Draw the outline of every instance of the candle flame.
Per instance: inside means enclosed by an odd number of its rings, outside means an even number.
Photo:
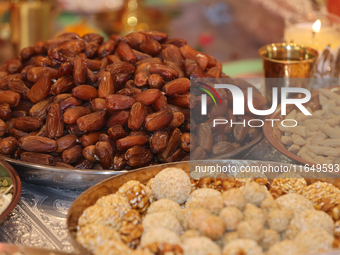
[[[316,20],[312,27],[313,32],[318,33],[319,33],[321,26],[321,22],[318,18],[318,20]]]

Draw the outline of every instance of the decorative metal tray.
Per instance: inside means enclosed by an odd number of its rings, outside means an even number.
[[[203,161],[181,162],[170,163],[145,167],[141,168],[137,170],[133,170],[120,175],[114,176],[91,187],[78,196],[69,209],[66,221],[68,233],[70,237],[70,240],[74,247],[83,253],[90,253],[75,240],[78,221],[84,210],[95,203],[100,197],[115,193],[116,193],[121,186],[128,181],[135,180],[145,184],[158,173],[165,168],[170,167],[178,167],[189,173],[191,168],[193,170],[195,165],[204,166],[209,166],[218,164],[221,166],[235,166],[237,170],[248,165],[249,167],[256,166],[270,165],[274,167],[284,166],[293,170],[295,165],[276,162],[249,160],[201,160]],[[309,173],[301,173],[301,176],[305,178],[308,183],[310,183],[321,180],[332,183],[338,187],[340,187],[340,179],[336,179],[339,175],[332,173],[319,173],[315,174]],[[270,181],[281,173],[281,172],[273,172],[265,174]]]
[[[62,168],[43,165],[20,161],[0,155],[2,157],[12,165],[17,171],[22,181],[28,182],[41,185],[63,188],[79,189],[83,190],[88,188],[101,181],[113,176],[127,172],[127,170],[118,171],[112,170],[104,170],[86,169],[82,170],[78,169]],[[262,132],[258,137],[246,145],[229,153],[217,156],[213,159],[227,159],[234,158],[238,155],[249,150],[263,138]]]
[[[0,254],[3,255],[51,255],[71,255],[72,253],[61,252],[56,250],[52,250],[39,248],[25,246],[9,244],[4,243],[0,243]]]
[[[18,173],[14,170],[12,166],[4,160],[0,158],[0,177],[9,177],[12,179],[13,183],[13,192],[12,199],[8,206],[3,212],[0,216],[0,223],[5,220],[5,219],[18,203],[20,199],[22,188],[21,182]]]

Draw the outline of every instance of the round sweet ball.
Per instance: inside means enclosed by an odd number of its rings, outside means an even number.
[[[243,210],[244,207],[246,203],[242,190],[237,188],[233,188],[226,191],[222,194],[223,202],[226,207],[235,207],[241,210]]]
[[[176,216],[180,223],[184,231],[188,229],[189,228],[188,223],[189,225],[189,218],[191,214],[195,209],[180,209],[179,211],[178,209]],[[209,211],[208,213],[210,214]]]
[[[288,227],[290,223],[290,222],[294,216],[293,211],[289,209],[285,208],[283,209],[275,209],[268,213],[267,218],[267,226],[271,229],[276,231],[280,233],[287,230]]]
[[[253,240],[247,239],[236,239],[227,244],[223,249],[223,255],[234,255],[238,254],[247,255],[262,255],[264,254],[261,247]]]
[[[248,203],[245,205],[244,214],[244,220],[258,220],[260,221],[264,224],[265,223],[266,215],[264,211],[255,205],[250,203]]]
[[[232,231],[236,230],[237,225],[241,222],[243,218],[243,214],[242,213],[238,208],[234,207],[227,207],[222,209],[219,215],[225,222],[227,231]]]
[[[248,182],[245,187],[242,189],[244,197],[247,203],[251,203],[257,206],[260,206],[262,202],[266,197],[271,196],[269,192],[266,188],[265,186],[261,186],[261,185],[255,182]]]
[[[167,212],[157,212],[155,213],[146,215],[142,223],[145,232],[146,231],[155,227],[161,227],[166,228],[172,231],[178,235],[180,235],[181,234],[183,230],[179,222],[175,216]]]
[[[223,236],[222,241],[223,247],[228,244],[232,241],[238,239],[239,239],[237,231],[231,231],[233,232],[228,232]]]
[[[185,255],[221,255],[221,250],[218,245],[213,242],[209,238],[201,236],[202,237],[194,237],[186,239],[183,243],[182,247]]]
[[[334,223],[332,219],[328,214],[323,211],[311,210],[307,210],[302,212],[297,215],[292,219],[288,228],[285,233],[285,237],[289,239],[293,239],[298,235],[300,231],[307,230],[315,229],[316,228],[320,228],[332,235],[334,227]]]
[[[200,232],[198,230],[190,229],[192,230],[188,230],[183,233],[180,237],[183,244],[184,240],[185,240],[189,238],[197,237],[201,236]]]
[[[269,250],[271,246],[275,245],[276,243],[280,242],[281,238],[280,234],[276,231],[272,229],[265,229],[264,234],[264,236],[261,242],[262,249],[266,251]]]
[[[104,225],[109,226],[117,230],[121,227],[121,218],[119,213],[110,207],[104,207],[96,205],[86,208],[81,216],[78,221],[78,225],[81,227],[92,223]]]
[[[203,188],[194,191],[191,193],[185,205],[185,208],[204,208],[208,210],[212,213],[214,214],[218,214],[219,212],[223,207],[223,202],[222,195],[219,191],[207,188]]]
[[[76,240],[86,248],[92,251],[94,251],[102,242],[111,240],[114,241],[120,241],[120,236],[118,232],[112,228],[104,225],[98,224],[88,224],[78,229],[76,236]]]
[[[130,209],[131,211],[131,206],[127,198],[118,194],[111,194],[106,196],[105,196],[98,199],[95,205],[112,208],[119,213],[122,218]]]
[[[307,252],[301,244],[295,241],[289,240],[284,240],[282,241],[277,243],[270,248],[266,254],[267,255],[288,255],[286,254],[293,255],[297,255],[306,254]]]
[[[144,247],[151,244],[155,242],[173,244],[181,245],[180,237],[177,234],[170,230],[166,228],[158,227],[154,227],[156,228],[151,228],[147,231],[144,231],[142,236],[141,239],[141,247]]]
[[[306,230],[302,231],[296,236],[295,241],[303,246],[308,252],[312,253],[313,252],[333,250],[333,246],[334,236],[330,234],[326,231],[324,229],[318,228],[314,228],[316,229]]]
[[[158,212],[167,212],[173,214],[175,217],[180,209],[181,211],[181,207],[177,203],[172,200],[168,199],[161,199],[157,201],[156,201],[149,206],[147,213],[150,214]]]
[[[213,240],[217,240],[223,237],[224,234],[226,230],[226,224],[224,220],[217,216],[213,215],[209,217],[201,222],[198,229],[202,235],[203,235]]]
[[[152,255],[154,254],[150,252],[149,249],[143,249],[145,250],[137,249],[135,250],[134,250],[128,255]]]
[[[278,204],[274,198],[270,196],[268,197],[266,197],[262,202],[260,208],[267,214],[272,210],[278,209],[280,208]]]
[[[183,209],[186,210],[190,210],[190,213],[187,219],[187,227],[190,229],[199,229],[200,224],[207,219],[213,215],[206,209],[202,208],[193,208],[191,209]]]
[[[166,168],[157,174],[151,184],[151,188],[154,196],[157,200],[166,198],[174,201],[180,204],[184,203],[188,198],[190,194],[191,190],[191,182],[189,177],[182,169],[178,168]]]
[[[265,230],[264,226],[261,221],[255,220],[252,220],[248,221],[243,221],[239,223],[236,229],[237,229],[237,231],[239,238],[249,239],[259,242],[263,239],[264,235],[264,230]]]
[[[296,215],[306,210],[314,210],[314,207],[311,201],[301,195],[300,195],[293,193],[288,193],[290,194],[283,195],[276,199],[277,204],[278,202],[279,207],[283,209],[284,208],[289,209],[293,211],[294,215]]]

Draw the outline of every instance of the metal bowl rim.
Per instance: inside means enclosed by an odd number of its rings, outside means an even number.
[[[0,222],[2,222],[15,207],[18,203],[20,199],[22,190],[22,186],[21,181],[18,174],[12,166],[7,162],[1,158],[0,159],[0,165],[1,163],[10,175],[13,181],[13,194],[12,199],[9,205],[8,206],[0,216]]]

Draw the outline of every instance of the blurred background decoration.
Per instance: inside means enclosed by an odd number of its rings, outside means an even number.
[[[299,15],[307,14],[312,12],[340,14],[340,0],[335,0],[6,0],[0,0],[0,63],[17,54],[20,48],[33,44],[37,41],[54,37],[64,32],[76,32],[81,35],[91,32],[99,33],[107,39],[111,33],[124,34],[141,29],[160,30],[168,33],[170,37],[177,37],[186,39],[188,43],[197,49],[212,55],[219,61],[223,63],[224,71],[228,74],[235,76],[252,77],[262,75],[262,63],[256,51],[263,45],[283,40],[286,20]]]

